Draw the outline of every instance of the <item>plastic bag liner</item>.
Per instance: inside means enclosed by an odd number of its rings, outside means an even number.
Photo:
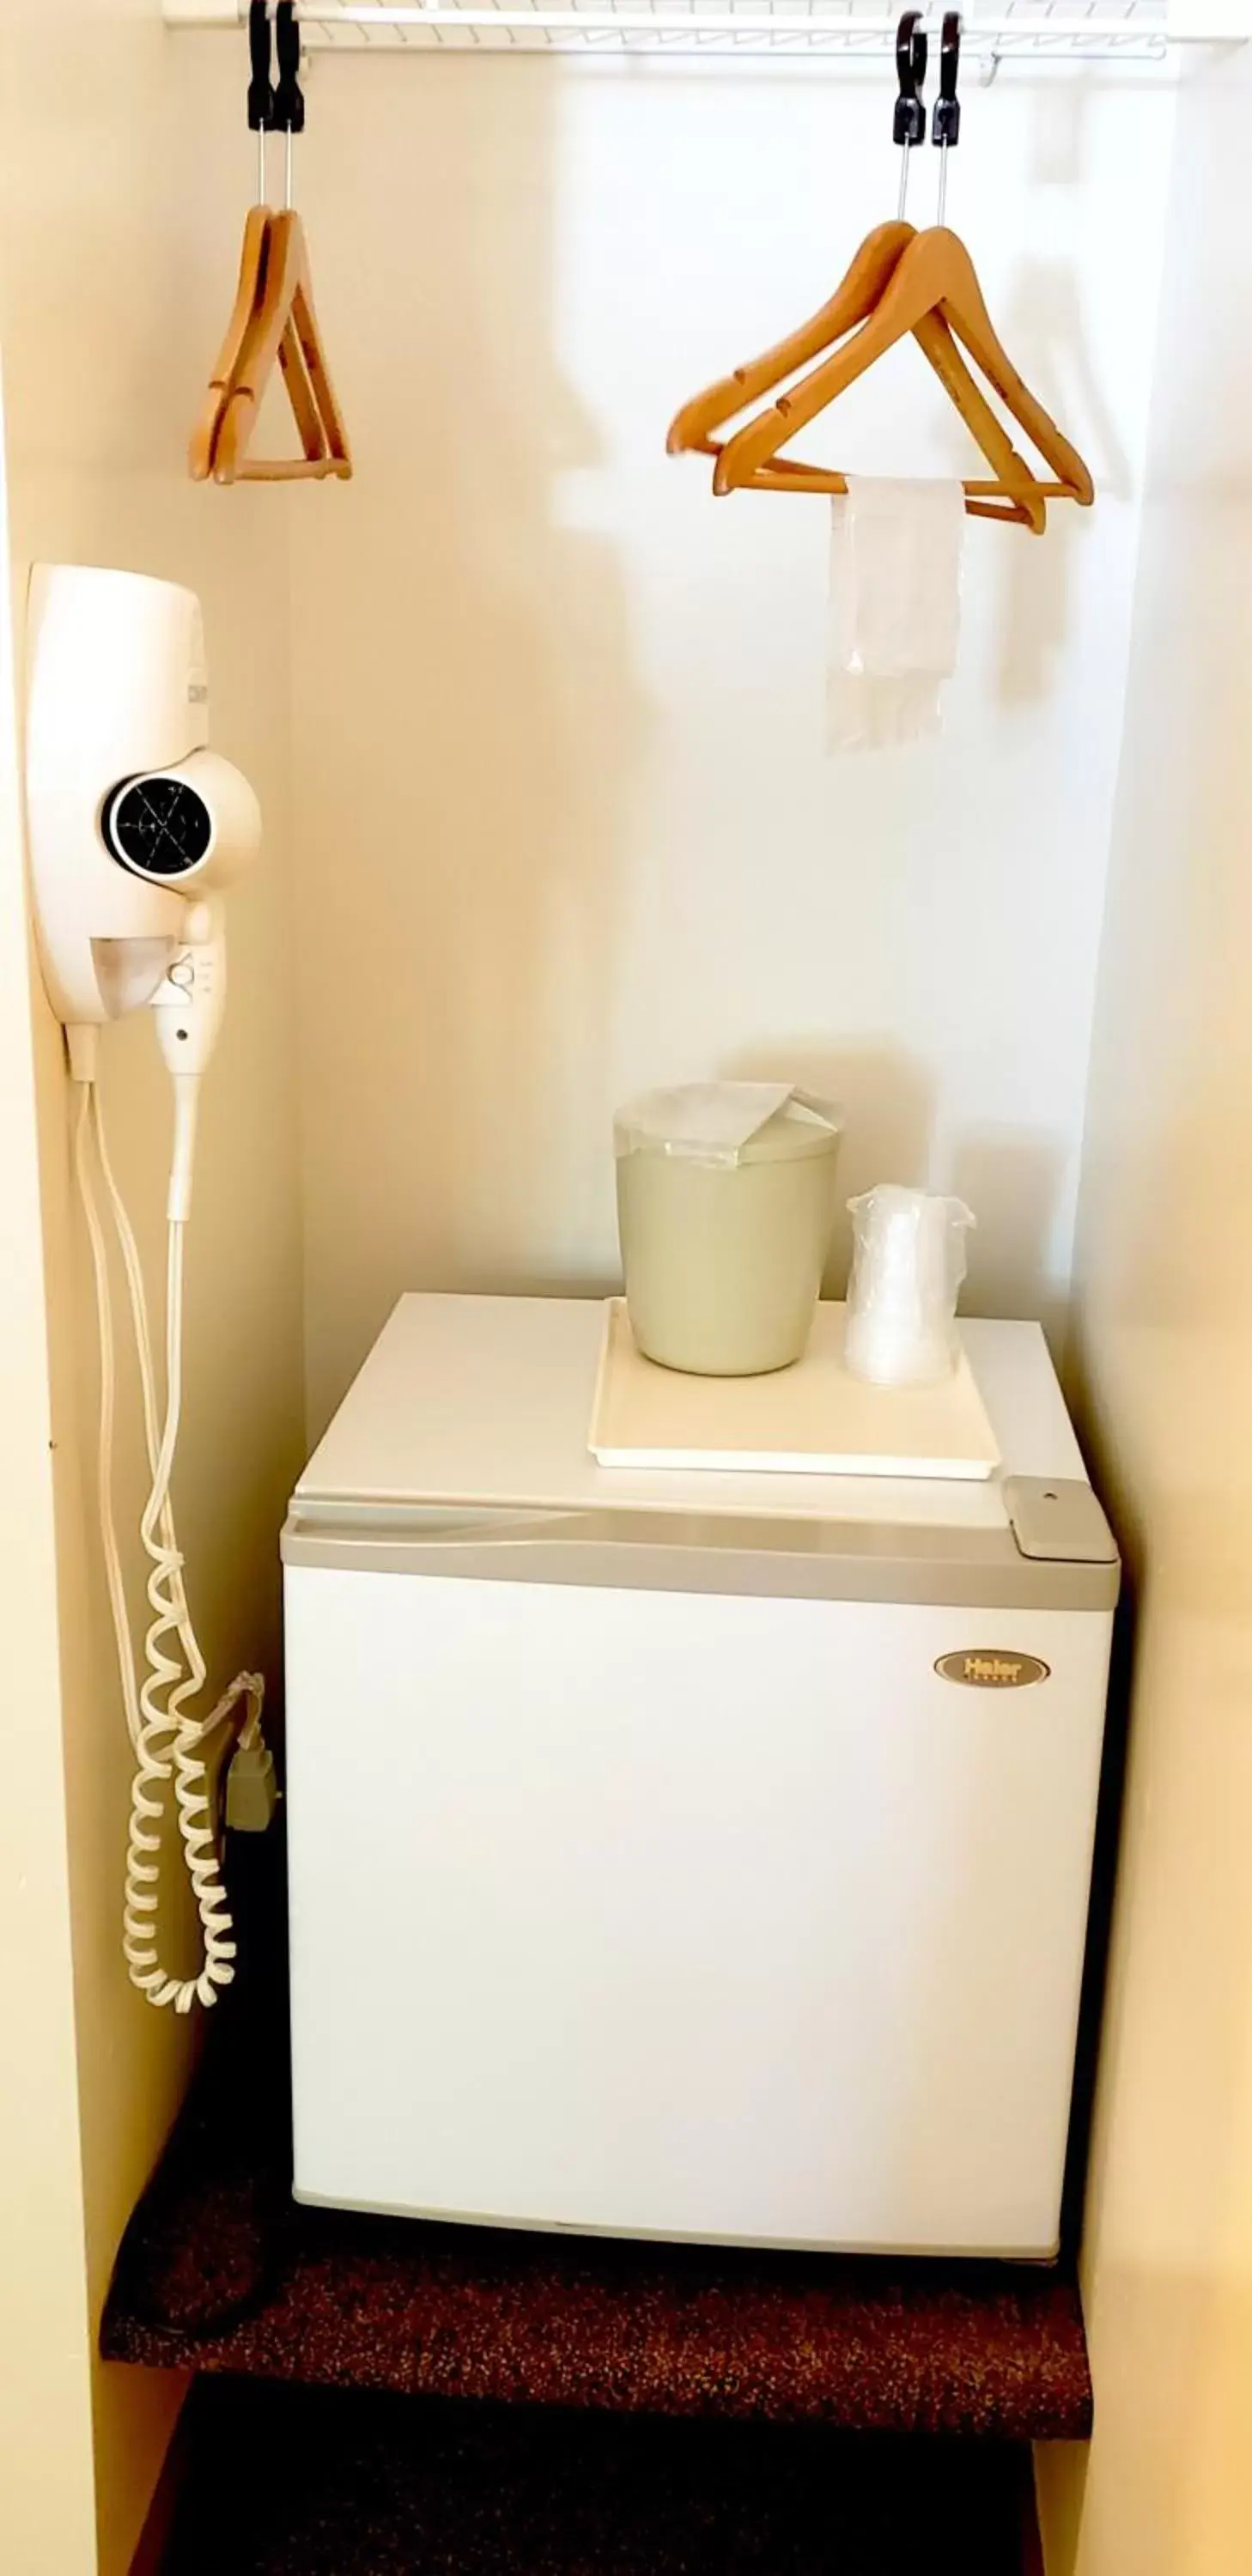
[[[831,1104],[792,1084],[742,1081],[691,1085],[656,1090],[640,1096],[618,1112],[613,1126],[617,1159],[645,1150],[718,1168],[732,1168],[742,1161],[755,1136],[782,1112],[791,1112],[798,1127],[816,1128],[836,1137],[843,1129],[840,1114]]]

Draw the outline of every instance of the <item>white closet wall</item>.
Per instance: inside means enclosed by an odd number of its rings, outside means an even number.
[[[189,71],[147,0],[0,0],[0,293],[17,631],[32,557],[121,564],[192,584],[203,597],[212,676],[214,740],[256,779],[268,821],[265,864],[231,902],[232,1001],[205,1098],[187,1298],[187,1406],[176,1493],[195,1609],[214,1673],[261,1661],[277,1672],[277,1526],[301,1442],[300,1251],[285,846],[288,626],[283,525],[266,494],[194,492],[183,468],[190,399],[205,372],[213,335],[189,308],[188,281],[203,263],[219,329],[253,164],[237,138],[238,71],[223,46]],[[0,2140],[0,2178],[27,2263],[0,2312],[0,2381],[16,2387],[2,2414],[15,2446],[0,2480],[0,2562],[9,2576],[88,2576],[81,2516],[91,2508],[92,2458],[84,2448],[88,2395],[94,2405],[100,2576],[125,2576],[181,2390],[155,2375],[92,2365],[97,2316],[120,2232],[161,2144],[187,2075],[193,2032],[133,1993],[121,1957],[121,1885],[130,1762],[102,1586],[94,1515],[95,1337],[85,1246],[68,1186],[67,1100],[60,1037],[37,984],[33,1002],[55,1470],[65,1790],[45,1757],[54,1711],[35,1698],[7,1705],[25,1667],[6,1662],[7,1797],[22,1797],[27,1896],[10,1965],[30,1982],[22,2010],[41,2010],[44,2048],[67,2044],[64,1995],[52,1982],[71,1907],[77,2019],[77,2135],[56,2142],[81,2161],[76,2241],[57,2191],[63,2170],[50,2153],[19,2195]],[[115,1156],[156,1286],[162,1279],[170,1098],[152,1030],[142,1017],[106,1039],[104,1092]],[[136,1385],[125,1369],[119,1491],[123,1525],[135,1526],[144,1489]],[[14,1090],[0,1120],[6,1223],[32,1214],[8,1186],[29,1138],[29,1102]],[[0,1608],[7,1640],[32,1614],[32,1574],[27,1550],[0,1556]],[[55,2304],[60,2258],[81,2262],[85,2238],[88,2297],[76,2343]],[[21,845],[8,833],[0,844],[6,933],[20,917]],[[31,2057],[16,2030],[3,2053],[11,2085],[39,2084],[43,2057]],[[137,1544],[130,1563],[136,1627],[142,1600]],[[47,1354],[29,1356],[31,1396]],[[32,1544],[39,1496],[25,1492]],[[40,1727],[26,1763],[21,1727]]]
[[[822,740],[827,503],[709,493],[707,467],[663,454],[677,402],[819,304],[869,223],[895,209],[890,72],[378,57],[317,62],[299,168],[325,329],[357,449],[353,484],[291,496],[310,1427],[320,1427],[401,1287],[595,1285],[616,1272],[609,1116],[632,1087],[715,1072],[794,1072],[848,1103],[847,1188],[887,1175],[957,1185],[978,1210],[973,1303],[1054,1317],[1066,1296],[1096,955],[1122,707],[1172,96],[1131,69],[1003,73],[989,94],[970,71],[949,200],[1014,356],[1087,454],[1101,491],[1090,516],[1057,506],[1044,541],[970,521],[963,648],[943,741],[890,756],[829,760]],[[878,470],[962,471],[966,436],[915,350],[900,349],[809,439],[836,461]],[[933,214],[936,155],[916,153],[911,212]]]
[[[21,871],[20,759],[14,718],[9,623],[0,620],[0,1248],[0,1397],[4,1466],[0,1495],[0,1605],[4,1626],[5,1795],[0,1812],[0,2046],[13,2099],[21,2082],[21,2116],[7,2118],[0,2133],[0,2177],[6,2221],[0,2231],[0,2534],[6,2565],[33,2571],[44,2557],[77,2572],[93,2565],[95,2521],[89,2316],[82,2256],[83,2210],[65,1818],[50,1399],[25,908]],[[6,533],[0,528],[0,584],[8,580]]]
[[[1092,2455],[1039,2455],[1054,2576],[1242,2576],[1252,2561],[1252,2470],[1247,2401],[1252,2379],[1252,1431],[1252,487],[1252,274],[1246,248],[1246,144],[1252,65],[1224,63],[1182,93],[1153,425],[1153,442],[1099,999],[1075,1297],[1078,1349],[1096,1458],[1133,1554],[1137,1605],[1136,1667],[1115,1932],[1085,2246],[1085,2299],[1097,2396]]]

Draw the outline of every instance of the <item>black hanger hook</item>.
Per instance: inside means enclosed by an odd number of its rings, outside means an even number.
[[[957,93],[961,31],[961,18],[957,11],[949,11],[943,17],[940,56],[940,89],[934,105],[932,123],[932,143],[938,146],[955,147],[959,141],[961,109]]]
[[[248,24],[251,74],[247,95],[247,114],[249,130],[264,133],[274,129],[274,94],[271,82],[271,37],[267,0],[250,0]]]
[[[298,78],[301,61],[301,38],[294,0],[277,0],[275,15],[275,39],[279,77],[274,90],[274,123],[277,130],[290,134],[303,133],[305,121],[305,102]]]
[[[914,7],[903,14],[898,23],[896,41],[896,63],[899,87],[893,122],[893,141],[898,147],[911,148],[925,140],[925,111],[919,92],[925,78],[928,56],[928,42],[922,23],[923,11]]]

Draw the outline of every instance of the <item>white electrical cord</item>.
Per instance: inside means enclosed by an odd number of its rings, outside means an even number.
[[[137,1243],[109,1158],[101,1103],[94,1073],[83,1082],[75,1132],[75,1167],[91,1248],[100,1344],[99,1513],[107,1582],[127,1723],[137,1757],[128,1838],[123,1946],[132,1981],[153,2005],[188,2013],[196,2001],[209,2007],[233,1977],[236,1948],[225,1889],[222,1883],[203,1746],[246,1698],[249,1710],[238,1740],[250,1744],[258,1739],[264,1686],[260,1676],[242,1672],[202,1720],[184,1707],[202,1689],[207,1671],[188,1609],[170,1493],[181,1411],[184,1222],[172,1220],[168,1229],[166,1340],[167,1399],[164,1426],[160,1425],[148,1310]],[[140,1377],[151,1488],[140,1526],[151,1565],[146,1594],[154,1615],[145,1637],[146,1677],[138,1690],[112,1502],[112,1455],[116,1363],[107,1252],[86,1149],[89,1121],[125,1270]],[[158,1942],[162,1827],[171,1777],[185,1864],[197,1904],[203,1944],[202,1968],[194,1978],[178,1979],[162,1966]],[[175,1661],[164,1642],[177,1635],[182,1659]]]
[[[97,1500],[106,1578],[127,1725],[133,1747],[138,1748],[140,1723],[135,1665],[112,1502],[112,1462],[115,1395],[115,1355],[106,1248],[87,1155],[88,1126],[94,1083],[80,1086],[74,1132],[74,1166],[90,1244],[97,1316],[100,1366],[100,1386],[97,1461]]]

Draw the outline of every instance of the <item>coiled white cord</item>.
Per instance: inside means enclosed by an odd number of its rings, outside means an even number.
[[[170,1494],[181,1412],[184,1223],[174,1219],[168,1228],[165,1421],[160,1426],[147,1301],[137,1244],[109,1157],[98,1087],[93,1076],[81,1079],[74,1160],[91,1250],[100,1346],[100,1410],[97,1464],[98,1503],[107,1585],[127,1722],[137,1758],[128,1835],[123,1944],[131,1980],[153,2005],[188,2013],[196,2001],[209,2007],[234,1976],[236,1944],[220,1868],[203,1747],[245,1698],[249,1706],[239,1742],[257,1741],[265,1685],[260,1676],[242,1672],[202,1720],[184,1706],[202,1689],[207,1671],[188,1608]],[[154,1616],[145,1636],[146,1677],[138,1689],[112,1501],[112,1460],[116,1363],[107,1251],[86,1148],[90,1125],[126,1275],[143,1401],[145,1439],[152,1482],[140,1529],[151,1567],[146,1594]],[[198,1975],[179,1980],[161,1964],[159,1944],[161,1841],[171,1778],[184,1860],[194,1893],[204,1944]],[[176,1661],[165,1642],[176,1635],[181,1652]]]

